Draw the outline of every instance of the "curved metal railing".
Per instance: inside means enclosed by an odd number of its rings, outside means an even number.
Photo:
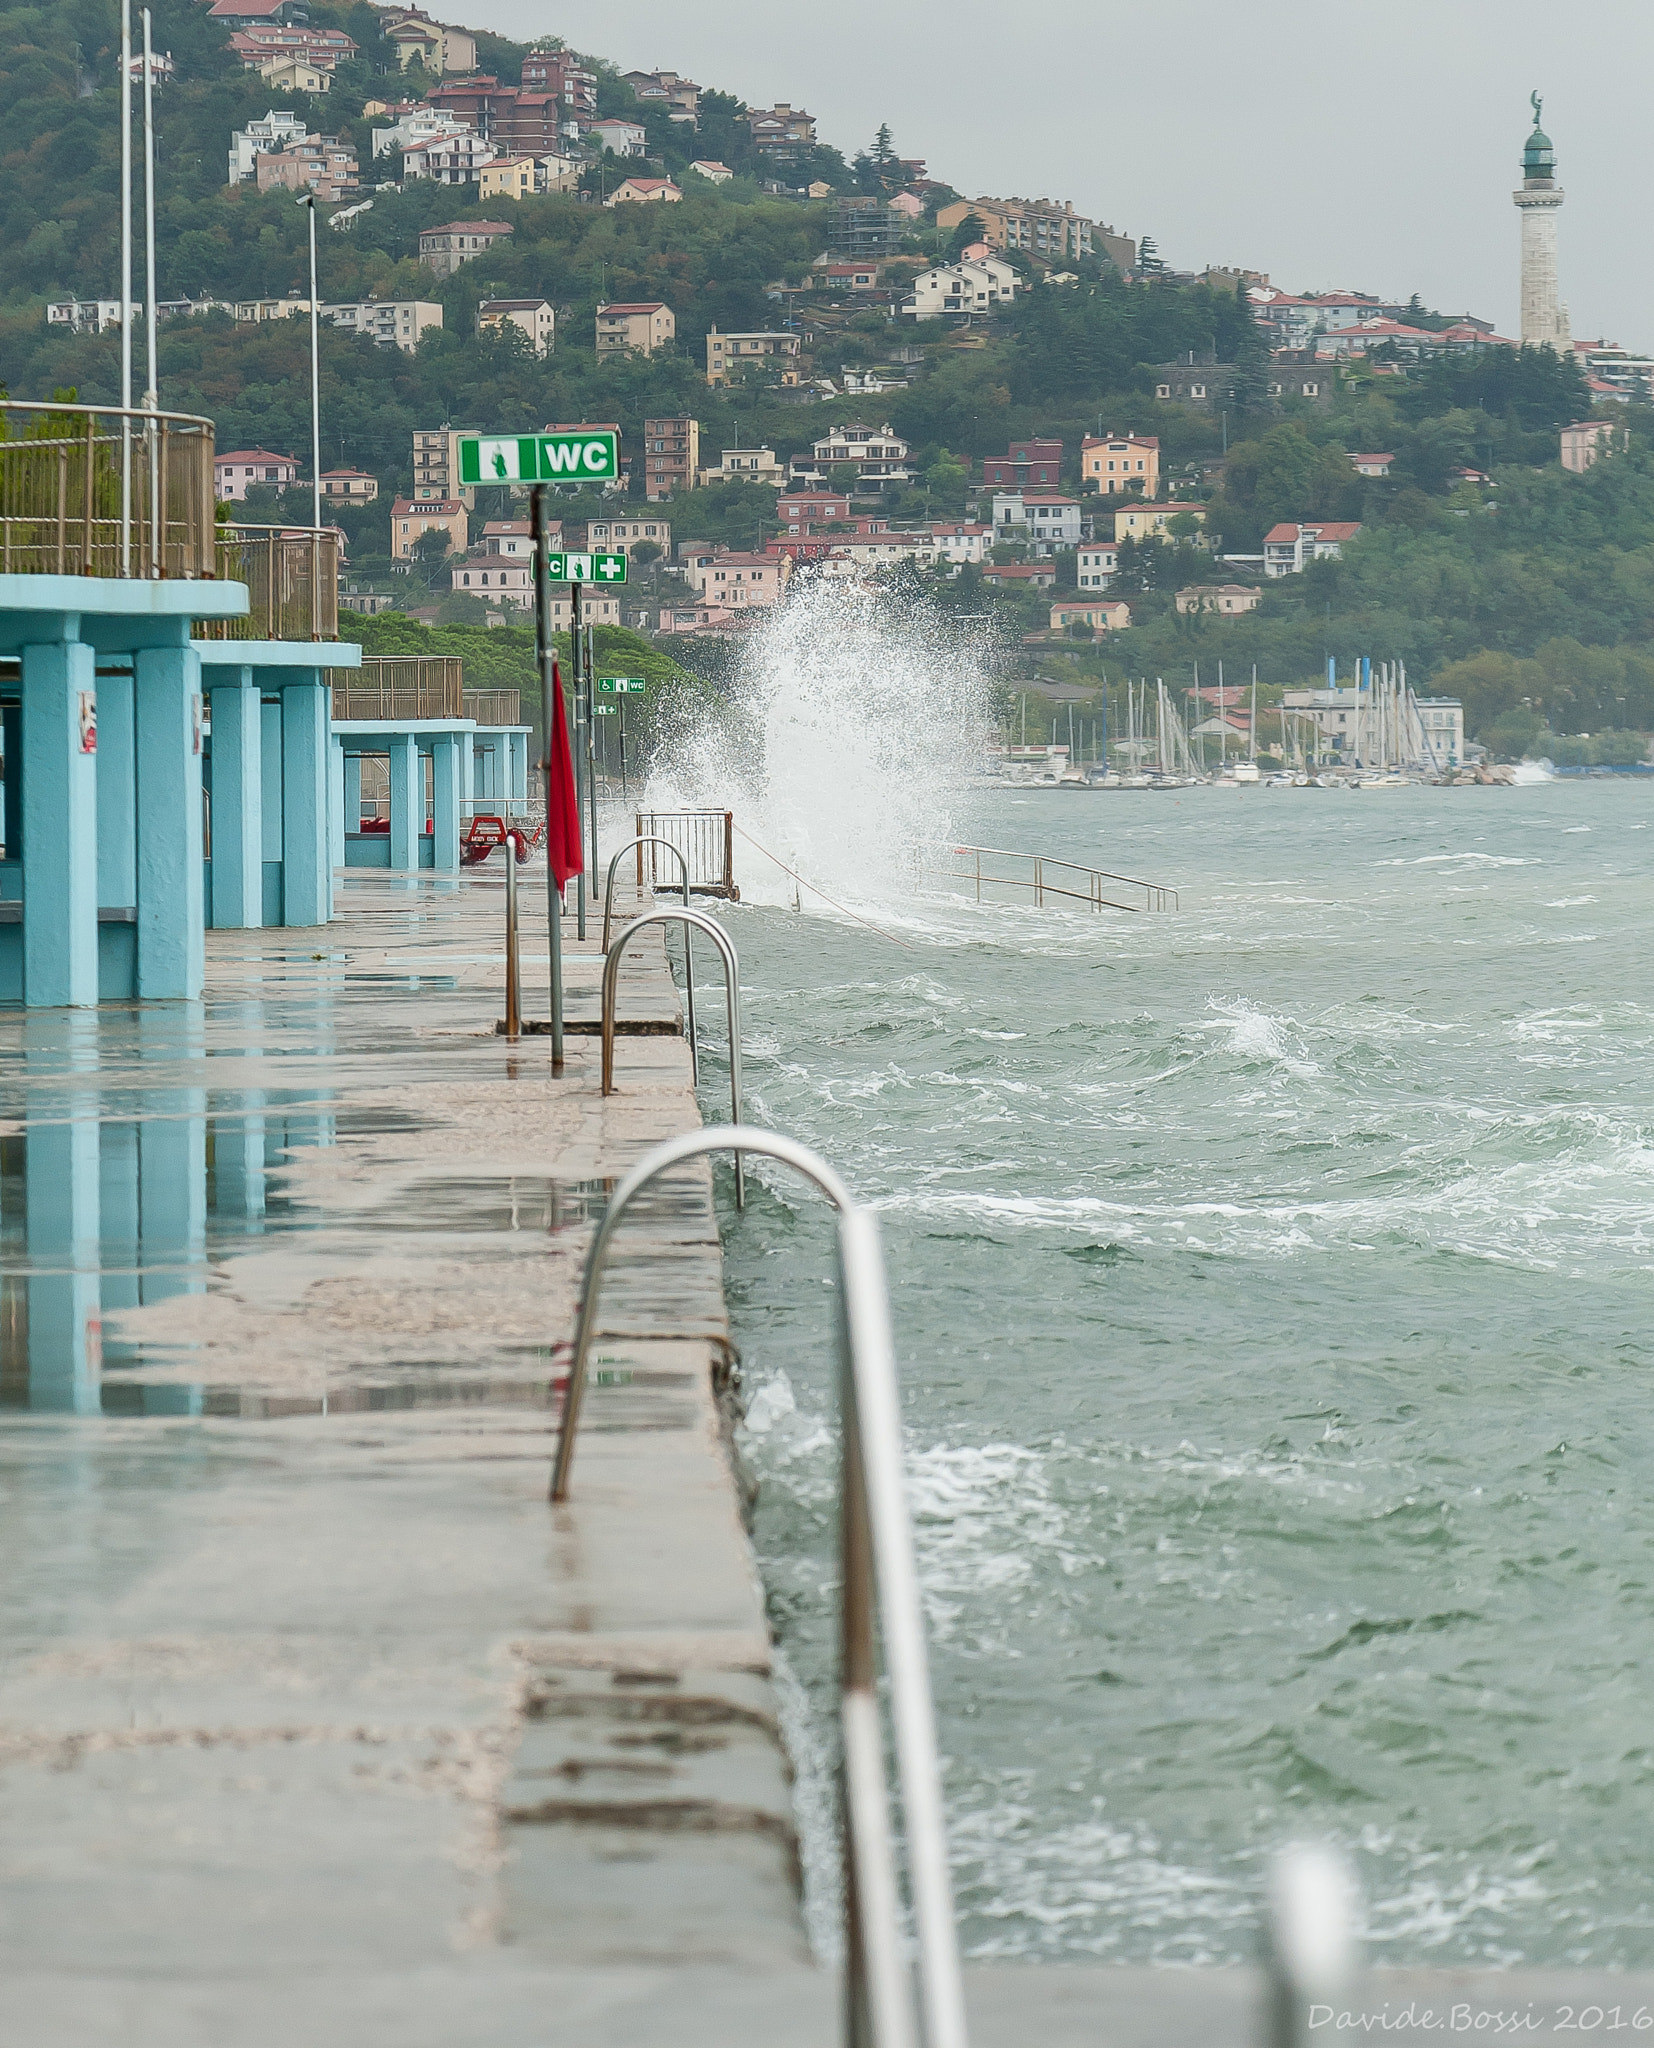
[[[1134,877],[1116,874],[1050,856],[980,846],[939,843],[930,850],[971,862],[965,869],[925,869],[934,877],[974,883],[976,901],[982,902],[984,887],[1028,890],[1036,906],[1043,906],[1048,897],[1082,902],[1095,912],[1108,908],[1131,912],[1179,910],[1180,900],[1176,889]],[[1143,892],[1143,901],[1122,903],[1104,892],[1103,884],[1119,884]],[[1027,872],[1002,874],[984,870],[983,860],[1025,863]],[[1053,870],[1065,879],[1050,879]],[[1078,887],[1069,878],[1084,878]]]
[[[636,932],[650,925],[680,922],[685,926],[685,983],[692,991],[693,969],[690,953],[689,927],[701,929],[710,935],[719,948],[724,964],[729,1043],[732,1124],[741,1123],[741,1051],[739,966],[734,944],[716,921],[687,906],[651,911],[633,920],[606,950],[602,987],[602,1095],[614,1093],[615,1011],[619,966],[626,945]],[[744,1172],[739,1154],[735,1157],[737,1208],[744,1208],[745,1194]],[[698,1054],[692,1049],[693,1070],[698,1082]]]
[[[334,527],[273,526],[228,522],[217,527],[217,573],[222,578],[244,582],[249,590],[249,611],[245,617],[200,623],[197,636],[225,640],[263,639],[289,641],[337,640],[338,634],[338,579],[341,535]]]
[[[215,552],[214,424],[204,417],[121,407],[0,399],[0,573],[211,580],[218,573]]]
[[[690,905],[690,879],[688,858],[673,841],[660,835],[639,834],[615,851],[607,870],[604,892],[604,913],[601,949],[606,957],[610,945],[614,883],[618,864],[627,852],[636,850],[638,861],[638,892],[642,895],[641,850],[644,844],[664,846],[678,859],[682,873],[682,901],[687,909]],[[684,930],[686,1023],[692,1066],[692,1084],[698,1087],[698,1045],[690,932],[687,925]]]
[[[841,1707],[848,1996],[845,2038],[857,2048],[966,2048],[966,2025],[922,1608],[902,1458],[900,1405],[883,1258],[876,1214],[854,1201],[838,1174],[815,1154],[786,1136],[728,1126],[687,1133],[655,1148],[626,1175],[613,1195],[586,1257],[578,1322],[552,1478],[551,1500],[566,1502],[604,1264],[621,1220],[639,1193],[658,1175],[690,1159],[725,1149],[775,1158],[813,1182],[839,1210],[838,1386],[842,1421],[841,1511]],[[917,1949],[917,2013],[900,1930],[900,1900],[877,1685],[881,1637],[905,1830],[906,1861]]]

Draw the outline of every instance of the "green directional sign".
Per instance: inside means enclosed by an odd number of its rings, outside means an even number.
[[[616,708],[612,706],[601,705],[594,707],[595,716],[614,716],[618,715]]]
[[[613,694],[646,693],[647,679],[639,677],[603,677],[598,679],[597,687],[600,693]]]
[[[547,553],[547,573],[550,581],[608,585],[617,585],[626,583],[626,556],[620,552],[574,553]]]
[[[578,429],[525,436],[458,436],[460,482],[464,485],[558,482],[568,483],[613,481],[619,476],[617,437],[612,430]]]

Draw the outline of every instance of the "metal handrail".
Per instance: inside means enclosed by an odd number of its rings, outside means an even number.
[[[1113,908],[1136,914],[1139,910],[1162,911],[1180,909],[1179,892],[1174,888],[1127,875],[1096,869],[1073,861],[1022,851],[948,842],[934,842],[951,854],[974,856],[974,871],[929,870],[940,878],[973,881],[979,903],[983,885],[1032,889],[1036,906],[1042,906],[1046,895],[1059,896],[1088,903],[1092,909]],[[1031,878],[982,874],[982,857],[1030,862],[1034,870]],[[1144,905],[1120,903],[1102,894],[1102,882],[1117,882],[1145,891]],[[1046,881],[1045,872],[1049,867],[1088,877],[1088,888],[1083,892]]]
[[[338,620],[337,590],[341,535],[336,527],[311,528],[290,524],[275,525],[228,521],[217,528],[217,563],[219,576],[248,584],[250,611],[241,619],[204,622],[198,630],[201,637],[216,639],[247,639],[336,641]]]
[[[565,1503],[604,1264],[619,1223],[638,1193],[663,1171],[713,1151],[753,1152],[790,1166],[816,1185],[838,1209],[840,1284],[838,1366],[842,1435],[841,1501],[842,1621],[841,1710],[848,1972],[844,2034],[852,2048],[965,2047],[967,2035],[924,1625],[902,1458],[901,1417],[885,1272],[876,1214],[854,1200],[835,1171],[809,1149],[782,1135],[729,1126],[686,1133],[653,1149],[620,1182],[589,1248],[551,1486],[551,1501]],[[917,1948],[919,2028],[899,1927],[899,1897],[877,1687],[877,1637],[883,1638]]]
[[[53,574],[195,580],[215,577],[214,422],[204,417],[142,408],[0,398],[0,573]]]
[[[638,890],[641,895],[641,848],[646,843],[664,846],[679,859],[682,872],[683,905],[690,907],[690,877],[687,856],[671,840],[658,835],[640,835],[619,848],[611,858],[605,880],[602,952],[607,955],[611,937],[613,890],[617,866],[627,852],[637,850],[640,877]],[[693,1084],[698,1087],[698,1046],[694,999],[694,977],[691,953],[691,936],[687,925],[684,933],[686,1014],[687,1032],[691,1054]]]
[[[509,1042],[516,1043],[521,1033],[519,921],[517,879],[516,841],[508,829],[504,836],[506,942],[505,1034]]]
[[[731,1123],[740,1125],[742,1108],[739,967],[734,945],[717,921],[687,906],[651,911],[633,920],[605,952],[602,993],[602,1095],[614,1094],[615,1009],[619,964],[627,944],[634,934],[650,924],[680,922],[685,925],[686,984],[692,983],[689,926],[710,933],[721,952],[724,967],[730,1053]],[[735,1164],[737,1208],[745,1208],[744,1170],[738,1153]],[[698,1056],[693,1068],[698,1080]]]

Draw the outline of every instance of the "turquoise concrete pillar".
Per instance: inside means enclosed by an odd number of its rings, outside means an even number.
[[[26,1005],[92,1007],[98,1002],[98,865],[94,655],[90,645],[69,640],[22,648],[23,835],[27,853],[24,872],[23,987]]]
[[[320,669],[300,671],[282,687],[282,724],[284,925],[313,926],[327,923],[332,915],[332,854],[329,819],[331,692]]]
[[[420,837],[424,821],[423,763],[415,734],[393,733],[389,737],[389,811],[390,869],[400,871],[417,869]]]
[[[264,796],[261,702],[254,670],[244,667],[214,670],[211,694],[212,730],[212,824],[211,923],[216,928],[257,928],[263,925]]]
[[[528,736],[526,732],[514,732],[507,735],[510,763],[507,788],[508,797],[519,802],[526,802],[528,795]]]
[[[82,1414],[98,1412],[101,1323],[99,1216],[100,1168],[99,1125],[95,1112],[66,1122],[37,1124],[26,1133],[25,1174],[27,1265],[26,1287],[30,1408]]]
[[[279,862],[283,859],[282,800],[282,711],[280,701],[260,701],[261,768],[262,859],[267,862]]]
[[[349,753],[343,756],[344,794],[344,829],[347,834],[360,834],[362,820],[362,777],[361,754]]]
[[[432,749],[433,868],[439,871],[457,871],[459,867],[461,766],[464,749],[461,742],[463,736],[444,734],[434,738]]]
[[[137,859],[135,698],[133,675],[105,675],[97,683],[97,729],[98,899],[100,907],[129,910],[135,908]]]
[[[337,733],[328,742],[328,856],[336,868],[344,867],[344,743]]]
[[[202,823],[200,656],[187,642],[181,646],[141,649],[135,656],[137,795],[137,993],[140,999],[198,1000],[204,975],[204,895]]]

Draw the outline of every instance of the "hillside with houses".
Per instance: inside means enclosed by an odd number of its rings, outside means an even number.
[[[405,7],[276,0],[158,0],[156,21],[158,382],[165,405],[216,421],[219,495],[248,516],[309,517],[307,195],[317,202],[324,499],[346,542],[343,600],[367,635],[519,626],[530,595],[524,505],[504,491],[460,485],[455,436],[584,422],[618,430],[623,474],[605,493],[566,491],[558,532],[565,543],[624,548],[635,567],[605,620],[710,671],[802,579],[893,580],[939,611],[992,616],[1008,683],[1256,663],[1267,695],[1325,672],[1326,659],[1373,646],[1464,693],[1469,726],[1507,747],[1551,721],[1654,727],[1654,686],[1639,651],[1654,623],[1654,362],[1607,341],[1523,349],[1482,316],[1361,289],[1292,289],[1243,264],[1181,271],[1099,194],[1033,198],[978,193],[969,167],[907,158],[887,126],[858,149],[824,138],[798,95],[756,107],[671,69],[625,72],[552,36],[528,47]],[[0,231],[11,254],[0,296],[0,378],[11,392],[111,400],[118,387],[115,10],[51,0],[0,18]]]

